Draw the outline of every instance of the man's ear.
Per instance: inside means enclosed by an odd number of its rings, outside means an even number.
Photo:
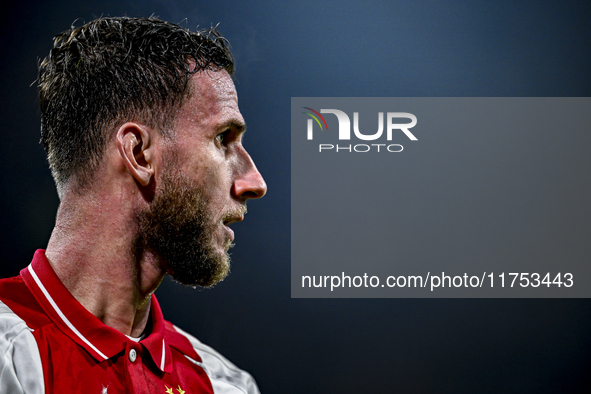
[[[147,127],[136,123],[129,122],[122,125],[117,132],[117,139],[118,149],[121,156],[126,167],[133,177],[143,186],[147,186],[154,175],[154,157],[153,140],[152,136],[153,130]]]

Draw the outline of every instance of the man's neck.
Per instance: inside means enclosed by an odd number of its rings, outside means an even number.
[[[164,275],[154,257],[148,253],[144,253],[139,261],[133,250],[135,232],[134,218],[129,216],[130,209],[109,209],[117,204],[111,205],[108,196],[104,195],[97,198],[87,198],[74,204],[66,199],[62,201],[56,220],[56,224],[46,250],[46,256],[57,275],[65,286],[82,305],[105,324],[129,336],[138,337],[143,333],[149,318],[151,294],[156,290]]]

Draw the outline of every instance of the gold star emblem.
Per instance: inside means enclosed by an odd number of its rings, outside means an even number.
[[[179,393],[180,394],[184,394],[185,392],[180,386],[180,384],[177,389],[177,390]]]
[[[166,391],[167,394],[174,394],[173,389],[174,388],[170,388],[165,385]]]

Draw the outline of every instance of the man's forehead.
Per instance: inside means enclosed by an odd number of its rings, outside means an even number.
[[[234,83],[227,71],[223,70],[216,71],[208,70],[204,70],[196,73],[191,77],[191,95],[211,100],[230,99],[237,101],[237,94]]]
[[[226,70],[217,71],[206,70],[198,72],[191,76],[189,91],[189,95],[184,103],[178,111],[176,115],[176,122],[180,122],[187,121],[200,123],[212,117],[216,118],[216,122],[224,122],[223,118],[232,117],[241,119],[242,117],[238,108],[238,97],[234,83]]]
[[[216,128],[234,119],[234,123],[243,124],[244,121],[238,107],[237,96],[236,90],[233,82],[227,71],[223,70],[217,71],[205,70],[195,73],[191,78],[190,85],[190,93],[186,101],[177,113],[175,122],[177,127],[183,127],[182,123],[188,124],[215,125]]]

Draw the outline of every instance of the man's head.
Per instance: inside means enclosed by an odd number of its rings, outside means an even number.
[[[209,286],[224,278],[229,270],[228,250],[235,236],[227,225],[242,220],[246,210],[246,200],[260,197],[266,193],[265,182],[242,144],[245,123],[239,110],[236,91],[232,81],[233,61],[224,39],[214,30],[192,33],[178,26],[154,19],[102,18],[56,37],[53,51],[40,65],[39,85],[42,114],[42,138],[60,194],[83,196],[84,191],[93,190],[100,195],[99,200],[90,200],[92,210],[94,201],[113,200],[117,210],[129,207],[133,236],[132,252],[140,259],[147,253],[156,258],[162,269],[184,284]]]
[[[233,72],[233,59],[225,41],[215,29],[191,32],[182,27],[152,18],[122,18],[100,18],[80,27],[73,27],[54,38],[54,45],[48,56],[40,63],[38,80],[41,109],[41,140],[47,153],[50,166],[60,197],[66,184],[72,184],[75,190],[83,190],[93,178],[96,168],[102,159],[108,140],[113,137],[118,125],[128,121],[137,121],[157,129],[164,134],[168,133],[176,110],[181,107],[189,93],[191,75],[205,69],[216,70],[225,69],[231,76]]]
[[[224,278],[229,273],[229,259],[228,252],[235,235],[228,225],[242,220],[246,212],[247,199],[262,197],[266,191],[265,182],[242,144],[242,138],[246,127],[238,106],[236,90],[228,73],[224,70],[215,72],[206,71],[195,74],[192,78],[192,93],[175,118],[171,127],[176,138],[164,141],[166,161],[157,177],[155,195],[148,208],[140,212],[138,239],[136,244],[141,250],[154,251],[163,263],[165,270],[181,283],[188,285],[210,286]],[[117,137],[125,140],[127,133],[134,133],[133,129],[121,128]],[[146,175],[137,173],[140,182],[147,182]]]

